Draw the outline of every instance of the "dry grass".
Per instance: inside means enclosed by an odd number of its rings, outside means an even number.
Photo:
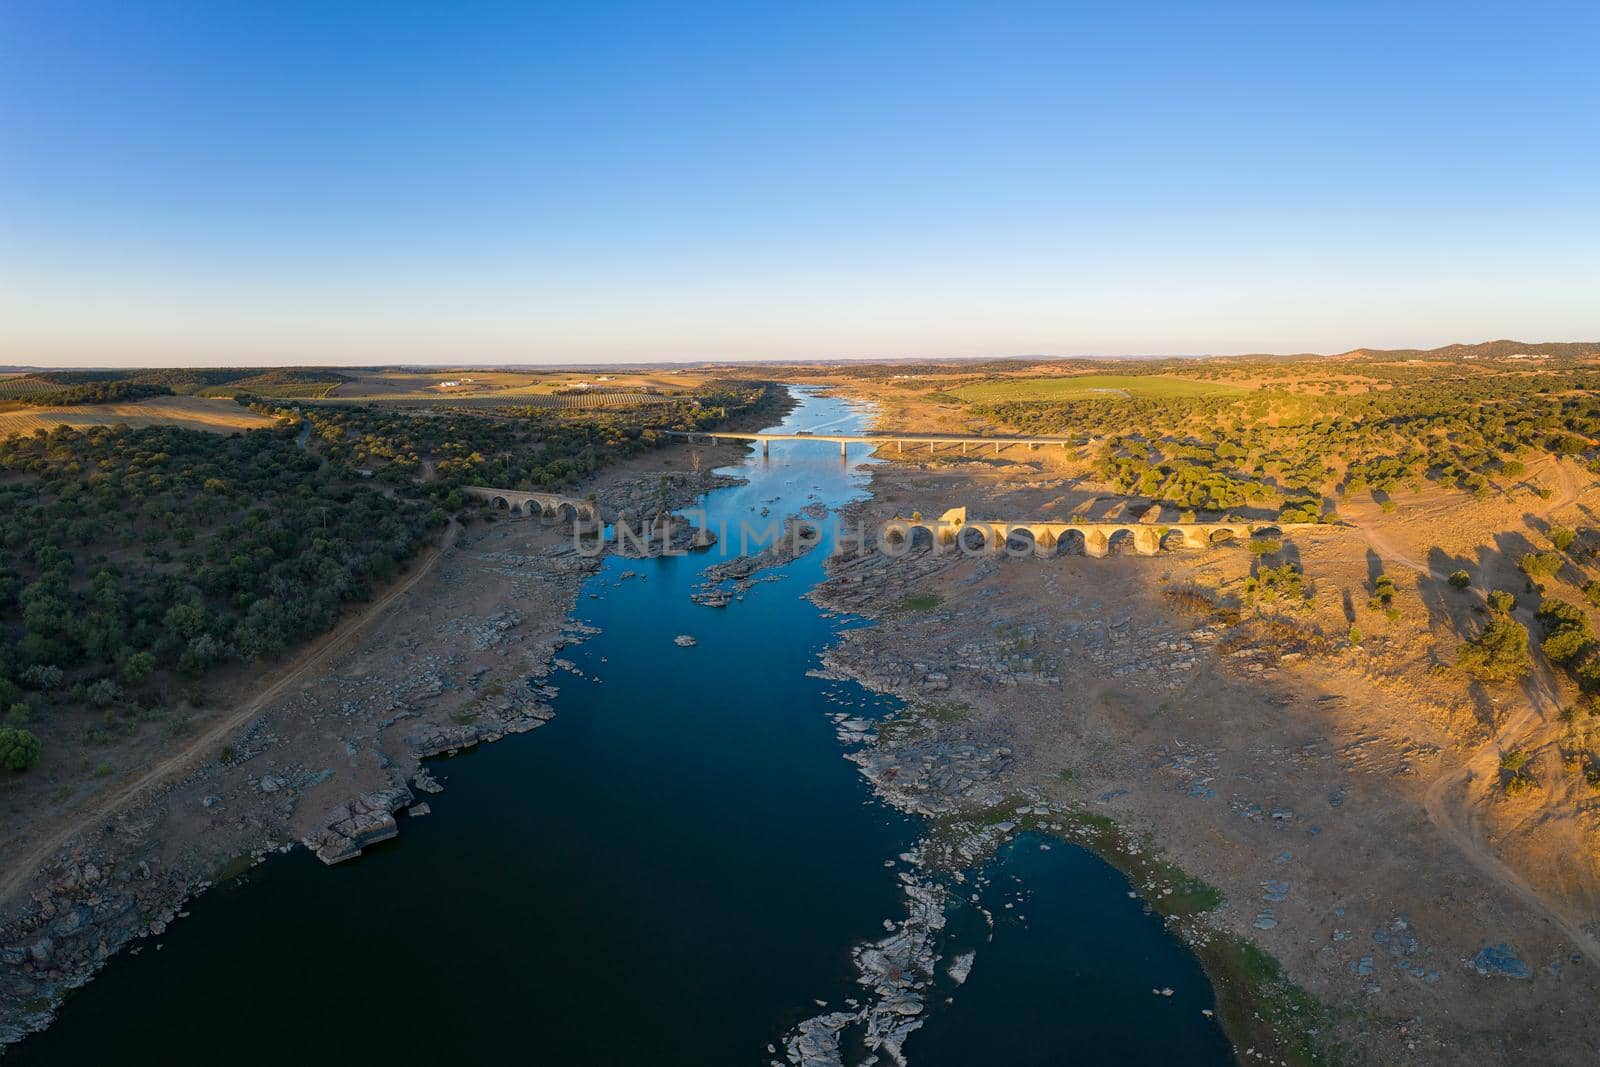
[[[230,400],[196,397],[158,397],[138,402],[70,407],[30,407],[19,405],[0,405],[0,437],[31,434],[38,429],[48,430],[63,424],[76,427],[126,425],[133,427],[172,425],[209,432],[228,433],[274,425],[275,419],[249,411]]]

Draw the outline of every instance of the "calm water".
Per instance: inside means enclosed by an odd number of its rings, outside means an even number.
[[[605,632],[566,653],[592,681],[561,673],[553,723],[430,767],[447,786],[427,819],[403,820],[401,837],[331,870],[300,849],[192,902],[191,914],[138,956],[122,955],[69,1002],[53,1028],[16,1048],[7,1062],[21,1063],[367,1061],[710,1065],[762,1064],[791,1024],[857,992],[849,950],[904,913],[894,871],[883,864],[917,840],[919,824],[880,805],[842,753],[827,713],[890,714],[894,705],[855,686],[805,677],[845,621],[825,618],[800,596],[820,578],[826,544],[725,610],[692,605],[687,595],[713,554],[653,561],[610,559],[586,584],[575,614]],[[1119,874],[1082,850],[1025,836],[992,862],[982,904],[997,916],[993,932],[972,904],[955,906],[949,951],[978,950],[971,977],[906,1046],[912,1065],[1230,1062],[1227,1042],[1201,1014],[1212,994],[1194,958],[1131,898]],[[791,442],[738,468],[752,482],[708,495],[711,519],[786,515],[818,499],[832,507],[865,493],[863,474],[840,461],[836,444]],[[858,427],[864,416],[835,398],[806,396],[786,428]],[[674,646],[677,633],[694,634],[698,647]],[[1151,986],[1173,986],[1174,998],[1153,998]]]

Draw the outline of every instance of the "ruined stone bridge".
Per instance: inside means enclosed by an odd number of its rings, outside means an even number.
[[[550,521],[575,521],[579,519],[592,524],[601,520],[594,504],[590,501],[551,493],[484,487],[468,486],[460,491],[469,498],[485,501],[496,507],[503,508],[512,516],[522,516]]]
[[[896,516],[881,527],[880,542],[888,546],[956,546],[968,552],[1009,550],[1027,552],[1029,543],[1037,556],[1080,554],[1101,559],[1128,546],[1138,555],[1152,556],[1169,549],[1204,549],[1213,545],[1263,535],[1272,535],[1312,524],[1257,520],[1230,519],[1214,522],[1178,522],[1167,524],[1142,518],[1101,521],[1062,521],[1048,520],[1002,521],[969,519],[964,507],[947,510],[936,520]]]

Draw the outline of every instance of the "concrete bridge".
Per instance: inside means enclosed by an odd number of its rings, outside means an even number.
[[[1031,551],[1040,556],[1079,554],[1097,558],[1107,557],[1125,544],[1138,555],[1153,556],[1166,549],[1203,549],[1218,544],[1257,536],[1279,534],[1287,530],[1316,524],[1231,519],[1215,522],[1180,522],[1168,524],[1140,519],[1090,522],[970,520],[964,507],[947,510],[936,520],[896,517],[883,524],[879,542],[893,549],[924,545],[935,548],[954,545],[967,553],[1013,551]]]
[[[1042,446],[1056,446],[1064,448],[1085,443],[1084,437],[985,435],[945,435],[921,433],[887,434],[845,434],[800,432],[776,433],[714,431],[665,431],[667,436],[688,441],[715,442],[725,440],[761,442],[763,455],[768,455],[771,441],[817,441],[838,442],[842,458],[847,455],[848,444],[863,443],[876,448],[892,444],[899,451],[904,451],[907,446],[926,445],[930,455],[939,446],[958,446],[964,455],[972,448],[990,446],[997,455],[1006,447],[1023,445],[1032,450]]]
[[[461,488],[462,493],[470,498],[484,501],[507,510],[509,515],[543,519],[547,521],[575,521],[579,519],[591,523],[600,522],[600,517],[594,504],[588,501],[550,493],[473,486]]]

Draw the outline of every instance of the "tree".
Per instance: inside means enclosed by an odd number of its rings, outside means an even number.
[[[1471,581],[1470,574],[1465,570],[1457,570],[1448,575],[1448,582],[1453,588],[1462,589],[1469,587]]]
[[[156,659],[151,653],[144,651],[131,653],[124,661],[121,668],[122,679],[126,684],[137,685],[146,679],[156,666]]]
[[[1562,556],[1553,552],[1535,552],[1523,554],[1519,562],[1519,567],[1530,579],[1536,579],[1553,576],[1559,571],[1563,563]]]
[[[1507,681],[1521,678],[1531,670],[1532,662],[1528,649],[1529,634],[1525,626],[1506,617],[1492,619],[1479,635],[1458,647],[1458,665],[1474,677],[1483,681]]]
[[[1573,542],[1576,538],[1576,532],[1569,528],[1561,526],[1552,526],[1549,531],[1549,538],[1557,551],[1565,551]]]
[[[1590,643],[1593,636],[1577,628],[1568,627],[1556,630],[1541,643],[1541,649],[1549,660],[1556,663],[1567,663],[1576,658]]]
[[[1516,607],[1516,599],[1514,594],[1506,590],[1497,589],[1490,592],[1487,599],[1492,610],[1500,615],[1508,614]]]
[[[8,726],[0,726],[0,766],[13,771],[25,771],[36,765],[41,754],[41,745],[37,738],[25,729]]]

